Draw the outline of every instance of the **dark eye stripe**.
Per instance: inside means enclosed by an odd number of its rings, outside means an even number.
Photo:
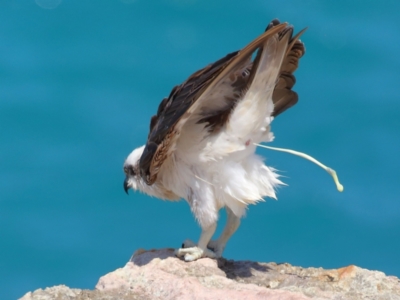
[[[134,167],[131,165],[127,165],[129,166],[124,166],[123,169],[125,174],[132,176],[136,175],[136,173]]]

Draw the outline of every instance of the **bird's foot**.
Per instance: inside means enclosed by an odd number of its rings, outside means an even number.
[[[225,247],[225,244],[220,243],[218,240],[212,240],[208,243],[207,247],[209,251],[210,250],[215,253],[215,254],[217,258],[221,257]],[[197,244],[190,240],[185,240],[182,244],[182,248],[186,248],[195,247],[197,246]]]
[[[215,258],[217,257],[215,253],[209,249],[203,249],[199,247],[193,242],[189,240],[187,240],[182,244],[182,248],[175,250],[175,255],[178,257],[183,257],[185,261],[193,261],[204,257]]]
[[[225,246],[226,245],[221,243],[217,240],[212,240],[208,243],[207,248],[211,250],[215,253],[215,254],[217,258],[218,258],[222,257],[222,253],[223,253]]]

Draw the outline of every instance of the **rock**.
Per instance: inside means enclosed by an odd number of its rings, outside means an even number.
[[[187,263],[175,257],[172,249],[149,250],[138,250],[124,267],[102,276],[93,291],[87,290],[71,289],[65,286],[58,286],[28,293],[20,299],[26,300],[31,299],[103,299],[215,299],[279,299],[283,300],[318,299],[351,299],[400,300],[400,280],[393,276],[387,276],[382,272],[366,270],[352,265],[347,267],[331,270],[327,270],[320,268],[306,268],[296,267],[289,264],[263,263],[247,261],[235,261],[222,259],[216,260],[206,258],[193,262]]]

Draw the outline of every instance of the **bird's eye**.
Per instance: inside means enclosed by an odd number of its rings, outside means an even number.
[[[128,175],[132,176],[136,175],[136,173],[132,165],[127,165],[126,167],[125,165],[123,169],[125,174]]]

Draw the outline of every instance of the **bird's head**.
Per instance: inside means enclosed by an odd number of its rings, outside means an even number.
[[[131,152],[127,158],[124,163],[123,169],[126,176],[123,184],[125,192],[128,194],[128,190],[131,189],[136,190],[140,187],[138,185],[141,180],[139,169],[139,161],[145,147],[146,146],[142,146],[138,148],[137,148]]]

